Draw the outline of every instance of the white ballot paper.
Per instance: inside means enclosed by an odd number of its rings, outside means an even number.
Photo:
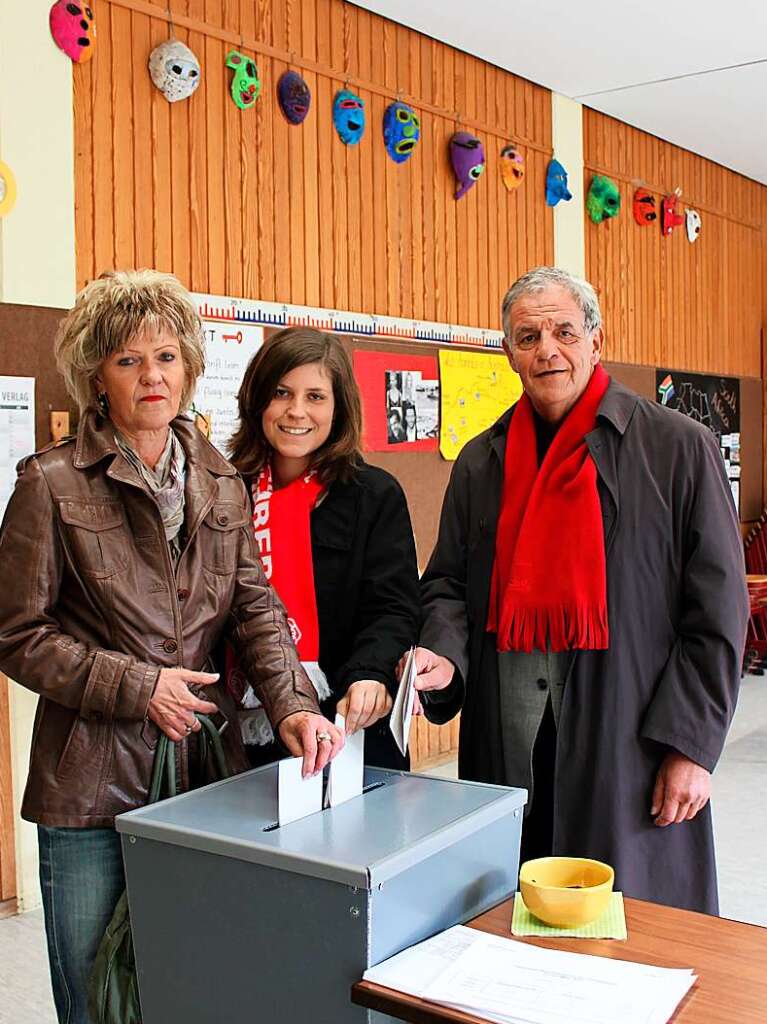
[[[303,759],[297,757],[281,760],[278,764],[278,821],[281,826],[322,810],[322,772],[305,779],[301,775]]]
[[[365,971],[364,979],[504,1024],[665,1024],[696,979],[692,971],[664,969],[647,965],[540,947],[458,926]]]
[[[409,650],[390,717],[390,729],[401,753],[406,756],[412,715],[414,688],[415,679],[417,675],[415,653],[414,647]]]
[[[329,764],[328,777],[328,784],[326,792],[325,806],[334,807],[362,794],[364,771],[364,729],[359,729],[352,736],[346,735],[344,747]],[[344,715],[336,714],[334,725],[341,730],[345,729]]]

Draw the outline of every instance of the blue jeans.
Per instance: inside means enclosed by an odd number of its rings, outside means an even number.
[[[38,826],[38,839],[40,859],[40,875],[53,993],[59,1024],[90,1024],[87,1003],[88,980],[98,947],[125,885],[125,880],[119,835],[111,828],[54,828]]]

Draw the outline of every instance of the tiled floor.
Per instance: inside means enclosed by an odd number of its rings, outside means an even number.
[[[721,915],[767,926],[767,875],[763,868],[767,843],[767,804],[762,795],[767,762],[767,677],[747,677],[743,683],[738,711],[720,764],[714,776],[713,804],[719,868]],[[51,998],[41,910],[0,921],[0,1024],[55,1024],[56,1019]],[[431,772],[455,777],[457,765],[453,762]]]

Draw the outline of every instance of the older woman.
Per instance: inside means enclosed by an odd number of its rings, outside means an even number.
[[[1,529],[0,558],[5,579],[14,581],[0,596],[0,669],[40,695],[22,815],[38,824],[41,880],[55,1002],[61,1023],[86,1024],[87,981],[97,946],[125,884],[114,816],[145,803],[159,730],[176,742],[181,782],[193,785],[198,769],[195,713],[233,715],[231,701],[208,668],[209,653],[224,635],[233,643],[275,730],[292,753],[304,755],[304,774],[318,772],[341,745],[344,737],[320,713],[315,693],[299,662],[282,608],[266,580],[254,545],[246,490],[234,469],[179,411],[187,406],[204,363],[200,320],[189,296],[174,277],[150,271],[111,273],[86,286],[62,324],[56,346],[57,363],[82,413],[77,436],[25,459]],[[247,766],[237,727],[223,733],[233,771]]]

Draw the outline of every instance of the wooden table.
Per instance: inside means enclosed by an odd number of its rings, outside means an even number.
[[[767,928],[760,927],[626,898],[625,903],[628,933],[628,941],[605,940],[524,938],[520,940],[540,946],[585,953],[672,968],[692,968],[699,978],[671,1019],[676,1024],[764,1024],[767,1020]],[[361,980],[352,987],[352,1002],[414,1024],[441,1024],[445,1022],[476,1024],[483,1019]],[[497,935],[510,936],[513,899],[508,900],[470,922],[470,926]]]

